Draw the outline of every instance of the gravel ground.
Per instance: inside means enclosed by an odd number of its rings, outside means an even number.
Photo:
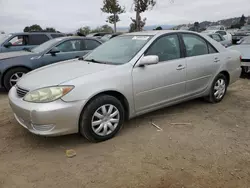
[[[121,187],[184,188],[215,188],[219,187],[232,188],[249,188],[250,184],[250,85],[249,79],[241,79],[229,88],[227,95],[220,104],[210,104],[199,100],[195,100],[141,116],[126,123],[122,131],[114,138],[108,141],[96,144],[90,143],[78,135],[73,135],[51,138],[36,136],[28,132],[15,121],[7,100],[7,94],[3,92],[0,95],[0,182],[0,188],[6,188],[19,187],[23,188],[38,187],[55,187],[66,188],[70,187],[103,188]],[[76,150],[76,156],[72,158],[67,158],[64,152],[68,149]],[[151,120],[164,130],[160,131],[150,124]]]

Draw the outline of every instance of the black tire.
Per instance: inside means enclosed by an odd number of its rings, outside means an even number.
[[[25,73],[29,72],[29,70],[25,68],[21,67],[16,67],[18,68],[13,68],[7,71],[5,75],[4,74],[3,83],[5,88],[8,92],[10,90],[12,86],[11,87],[10,80],[13,74],[14,75],[16,73],[23,73],[27,74]]]
[[[213,103],[217,103],[221,102],[226,94],[227,91],[228,81],[225,75],[223,74],[219,74],[214,80],[211,87],[209,96],[208,96],[205,98],[208,102]],[[214,92],[215,92],[214,89],[216,83],[219,79],[223,79],[225,82],[225,91],[222,97],[218,99],[217,97],[216,99]]]
[[[83,136],[92,142],[99,142],[104,141],[110,139],[116,135],[122,127],[124,120],[124,108],[120,101],[116,98],[112,96],[108,95],[102,95],[93,99],[86,107],[82,112],[80,117],[79,130],[82,136]],[[114,106],[118,109],[120,117],[120,119],[118,124],[114,131],[108,135],[104,136],[99,136],[101,135],[96,134],[92,128],[92,124],[91,124],[94,113],[101,107],[101,106],[109,104],[110,104]]]

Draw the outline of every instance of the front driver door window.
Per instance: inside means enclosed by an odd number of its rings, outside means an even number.
[[[3,52],[20,51],[27,47],[27,43],[28,39],[26,35],[19,35],[15,36],[8,41],[7,43],[9,43],[12,45],[7,48],[5,48],[4,47]]]
[[[166,104],[180,97],[185,94],[186,69],[186,65],[185,60],[182,56],[180,48],[180,42],[177,34],[173,34],[159,37],[148,49],[143,56],[152,55],[157,55],[160,61],[158,64],[150,65],[144,67],[140,67],[136,66],[133,70],[133,75],[134,91],[136,111],[139,112],[162,105]]]

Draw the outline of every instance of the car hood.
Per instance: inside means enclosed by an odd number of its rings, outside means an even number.
[[[250,52],[249,54],[250,49],[250,45],[246,45],[242,44],[243,45],[238,45],[232,46],[228,49],[236,50],[240,52],[242,56],[242,59],[250,59]]]
[[[111,65],[94,63],[74,59],[76,60],[70,60],[56,63],[52,65],[46,66],[35,70],[27,74],[17,83],[18,87],[29,90],[32,90],[45,87],[59,85],[76,78],[100,72],[117,66]]]
[[[16,52],[10,52],[4,53],[0,53],[0,60],[9,59],[9,58],[13,58],[21,56],[31,55],[32,53],[33,52],[23,51],[18,51]]]

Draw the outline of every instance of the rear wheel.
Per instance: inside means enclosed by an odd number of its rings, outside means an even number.
[[[20,78],[24,76],[28,71],[29,73],[29,70],[25,68],[21,67],[16,67],[18,68],[15,68],[8,70],[4,76],[3,80],[5,89],[9,91],[11,88],[12,87],[17,83]]]
[[[210,92],[209,96],[205,98],[210,102],[213,103],[217,103],[221,101],[224,97],[227,91],[228,81],[225,75],[223,74],[219,74],[215,79],[213,82]]]
[[[84,110],[81,115],[80,122],[80,133],[90,141],[94,142],[98,142],[107,140],[111,138],[116,135],[121,128],[123,124],[124,120],[124,109],[120,101],[116,98],[112,96],[106,95],[102,95],[92,100],[87,106]]]

